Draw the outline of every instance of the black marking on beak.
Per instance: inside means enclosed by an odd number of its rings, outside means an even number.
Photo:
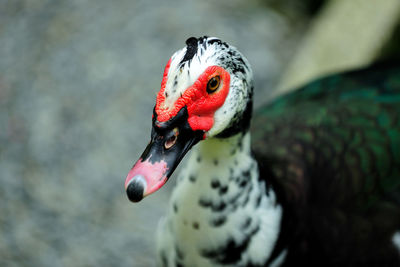
[[[141,156],[139,161],[134,166],[131,170],[134,176],[126,179],[131,179],[126,186],[126,192],[129,199],[134,202],[138,202],[144,197],[158,190],[167,180],[171,175],[187,152],[196,144],[203,139],[204,131],[199,130],[193,131],[188,122],[188,112],[186,106],[178,112],[178,114],[169,120],[164,122],[157,121],[157,114],[154,112],[152,123],[151,141],[147,146]]]
[[[203,139],[204,131],[199,130],[195,131],[192,130],[188,122],[188,113],[187,108],[185,105],[174,117],[167,121],[163,122],[157,121],[157,115],[154,108],[153,115],[151,141],[149,145],[144,152],[142,156],[143,161],[149,158],[150,162],[157,162],[161,160],[166,160],[168,167],[167,177],[169,178],[184,156],[193,146]],[[177,130],[179,134],[173,146],[166,148],[165,143],[172,137],[175,135]]]

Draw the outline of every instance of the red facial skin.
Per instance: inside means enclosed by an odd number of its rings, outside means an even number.
[[[200,130],[207,132],[212,128],[214,121],[214,115],[217,109],[222,106],[228,94],[230,85],[230,77],[229,73],[219,66],[209,66],[190,87],[186,89],[184,93],[177,99],[171,108],[164,107],[165,97],[165,90],[171,61],[170,59],[165,68],[160,90],[157,97],[155,111],[157,115],[157,122],[165,122],[172,118],[186,105],[188,113],[188,123],[193,131]],[[145,181],[146,185],[143,193],[143,197],[148,195],[156,191],[164,185],[167,180],[166,173],[168,169],[167,163],[163,160],[151,163],[149,160],[143,161],[139,159],[128,174],[125,183],[125,190],[135,176],[141,176]],[[220,84],[218,88],[211,93],[207,92],[207,85],[210,79],[216,76],[220,76]]]
[[[185,106],[187,106],[188,114],[189,115],[188,122],[193,131],[200,130],[207,131],[212,128],[214,121],[214,114],[216,110],[222,106],[228,94],[230,85],[230,77],[229,73],[219,66],[210,66],[204,71],[194,83],[194,84],[185,90],[181,97],[177,99],[172,108],[168,108],[164,107],[165,97],[165,88],[167,81],[167,77],[170,65],[170,60],[165,69],[160,91],[159,92],[157,97],[155,110],[157,115],[157,121],[162,122],[169,120],[173,117]],[[218,89],[212,93],[207,93],[207,84],[210,79],[216,76],[220,76],[220,85]]]

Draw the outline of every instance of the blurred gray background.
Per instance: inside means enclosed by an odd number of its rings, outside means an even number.
[[[400,8],[396,1],[357,0],[349,7],[345,0],[332,1],[260,0],[185,1],[137,0],[99,1],[1,0],[0,5],[0,266],[155,266],[154,234],[159,218],[164,214],[174,180],[174,175],[163,189],[137,204],[129,203],[124,190],[124,180],[130,168],[139,157],[150,137],[151,116],[165,64],[174,51],[183,47],[186,39],[191,36],[216,36],[239,48],[252,64],[256,86],[256,106],[314,77],[337,70],[364,65],[376,59],[388,45],[394,42],[392,37],[398,24]],[[357,30],[362,28],[365,33],[357,37],[345,31],[350,28],[339,15],[343,9],[348,10],[347,22]],[[342,49],[334,50],[341,45],[352,49],[349,57]],[[332,37],[341,43],[332,47],[326,45]],[[374,27],[362,27],[365,22],[373,23]],[[379,19],[369,17],[372,10]],[[357,46],[352,38],[367,47]],[[324,55],[320,61],[318,54]]]

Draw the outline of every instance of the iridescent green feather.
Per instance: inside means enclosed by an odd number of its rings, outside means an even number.
[[[259,160],[262,171],[273,177],[263,177],[281,191],[281,197],[285,203],[297,203],[292,208],[298,213],[294,218],[302,218],[303,214],[319,214],[318,224],[323,225],[326,219],[326,231],[335,236],[345,235],[350,230],[357,233],[343,244],[338,241],[337,253],[339,257],[341,247],[346,245],[359,247],[357,253],[373,253],[362,249],[364,243],[372,242],[368,238],[380,238],[400,229],[400,66],[377,65],[367,69],[330,76],[313,82],[308,85],[282,97],[256,111],[252,123],[253,148],[256,156]],[[381,230],[380,224],[389,226]],[[388,252],[382,249],[381,256]]]

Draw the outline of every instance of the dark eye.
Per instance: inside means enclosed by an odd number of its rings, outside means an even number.
[[[220,85],[220,76],[216,76],[212,78],[208,81],[207,88],[207,93],[212,93],[218,89]]]

